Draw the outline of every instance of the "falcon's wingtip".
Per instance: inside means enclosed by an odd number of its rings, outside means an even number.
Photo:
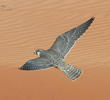
[[[95,17],[94,16],[90,18],[89,21],[92,22],[94,21]]]
[[[20,70],[24,70],[22,65],[21,67],[17,68]]]

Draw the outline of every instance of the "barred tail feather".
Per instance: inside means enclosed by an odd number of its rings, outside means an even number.
[[[81,70],[75,67],[70,66],[72,65],[66,64],[64,64],[66,65],[58,68],[60,68],[63,73],[64,71],[64,73],[69,79],[74,80],[78,78],[82,72]]]

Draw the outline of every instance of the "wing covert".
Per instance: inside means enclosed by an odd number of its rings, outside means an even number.
[[[88,28],[90,26],[94,19],[94,17],[93,17],[84,23],[78,26],[77,27],[70,30],[64,33],[58,37],[57,37],[55,41],[49,50],[51,50],[55,51],[59,53],[64,57],[66,56],[66,55],[72,47],[77,39],[80,38],[81,34],[82,36],[83,34]]]

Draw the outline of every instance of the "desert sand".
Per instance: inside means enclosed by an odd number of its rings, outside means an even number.
[[[110,100],[110,0],[27,0],[1,0],[0,3],[0,100]],[[72,65],[73,65],[83,70],[83,73],[80,78],[73,82],[66,77],[61,71],[56,68],[52,68],[47,70],[33,71],[22,71],[17,69],[22,65],[28,60],[37,57],[37,56],[33,54],[33,50],[37,48],[47,49],[52,45],[56,37],[72,28],[76,27],[76,26],[81,24],[95,15],[95,21],[82,37],[79,39],[74,47],[68,55],[65,61]]]

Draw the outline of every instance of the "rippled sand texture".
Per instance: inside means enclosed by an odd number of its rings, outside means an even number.
[[[0,3],[0,100],[110,100],[110,0],[1,0]],[[66,31],[82,23],[87,20],[94,15],[96,18],[94,22],[84,36],[78,41],[65,60],[69,63],[80,68],[84,71],[83,75],[76,81],[72,82],[71,80],[67,79],[65,75],[60,71],[56,68],[52,68],[47,70],[37,71],[21,71],[17,69],[28,60],[37,57],[33,53],[34,48],[41,48],[46,49],[50,47],[57,36]]]

